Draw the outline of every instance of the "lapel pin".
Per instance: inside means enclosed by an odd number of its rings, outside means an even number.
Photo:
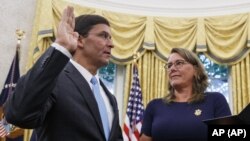
[[[194,113],[196,117],[197,116],[200,116],[202,112],[202,110],[198,109],[196,109]]]

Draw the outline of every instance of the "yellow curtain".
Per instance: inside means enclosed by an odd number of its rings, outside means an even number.
[[[204,21],[205,26],[206,40],[208,48],[208,52],[206,52],[208,56],[209,56],[215,61],[219,63],[230,64],[234,64],[238,62],[244,58],[249,52],[249,48],[247,47],[246,46],[248,35],[248,25],[249,27],[248,21],[249,19],[248,14],[236,14],[238,15],[222,16],[205,18],[205,23]]]
[[[53,27],[52,20],[53,22],[52,13],[52,4],[51,0],[37,0],[36,13],[34,24],[32,32],[32,36],[31,43],[29,50],[29,55],[28,62],[26,66],[26,70],[28,70],[40,56],[47,48],[48,46],[51,42],[51,37],[53,37]]]
[[[172,47],[181,47],[186,48],[190,50],[194,49],[196,42],[197,21],[197,19],[174,18],[173,18],[159,17],[154,18],[155,37],[156,45],[156,49],[154,52],[156,56],[166,61],[166,57],[169,53]]]
[[[232,69],[230,75],[232,78],[232,87],[233,105],[233,112],[234,114],[238,114],[250,101],[250,94],[249,96],[250,90],[250,54],[248,54],[247,57],[240,62],[236,64],[232,65]]]
[[[142,45],[145,33],[145,25],[146,17],[135,16],[123,14],[116,13],[112,13],[107,11],[102,11],[102,15],[108,19],[111,25],[112,29],[111,28],[113,41],[115,47],[112,51],[112,61],[118,64],[129,63],[133,62],[133,53],[134,53],[140,50],[140,48]],[[139,52],[141,53],[141,56],[143,54],[143,50]]]
[[[143,102],[144,106],[151,100],[155,98],[159,98],[165,96],[167,89],[167,81],[166,70],[164,69],[164,65],[165,63],[156,57],[155,57],[151,51],[148,51],[137,61],[139,78],[142,91]],[[124,90],[125,88],[124,96],[124,100],[123,111],[124,111],[126,111],[128,99],[132,83],[132,76],[133,78],[132,69],[132,64],[126,66],[126,72],[125,85]],[[123,117],[125,116],[125,112],[123,112]]]
[[[250,32],[249,24],[250,20],[250,13],[223,16],[205,17],[179,18],[144,16],[125,14],[75,4],[62,0],[37,0],[36,14],[32,34],[32,38],[29,50],[29,55],[28,62],[26,66],[27,71],[41,55],[50,45],[55,37],[56,29],[63,9],[68,5],[74,6],[76,16],[83,14],[98,14],[104,16],[110,21],[113,40],[115,47],[112,51],[112,61],[117,64],[126,65],[126,76],[123,108],[127,107],[127,100],[131,84],[133,55],[136,51],[140,53],[137,61],[142,89],[144,106],[154,98],[161,97],[166,94],[166,86],[167,80],[166,73],[163,67],[171,48],[176,47],[181,47],[200,52],[204,52],[206,56],[220,64],[226,64],[232,66],[230,75],[232,84],[232,92],[234,103],[234,114],[238,113],[249,101],[249,89],[250,85],[249,80],[249,72]],[[28,141],[31,132],[28,130],[26,131],[24,141]]]
[[[226,16],[208,17],[182,18],[157,17],[147,16],[139,16],[113,12],[100,9],[92,8],[74,4],[61,0],[38,0],[37,14],[33,30],[32,41],[29,54],[30,57],[27,69],[31,67],[36,60],[47,48],[53,40],[57,25],[61,16],[62,10],[68,5],[74,6],[75,10],[76,16],[82,14],[90,14],[92,13],[99,14],[105,17],[110,21],[113,38],[113,40],[115,47],[112,51],[112,61],[118,64],[131,64],[133,60],[133,53],[139,52],[142,57],[146,50],[152,51],[160,60],[166,60],[166,56],[173,47],[184,47],[194,51],[194,47],[199,52],[203,52],[208,56],[218,63],[229,64],[234,64],[242,60],[249,52],[248,42],[249,24],[249,14],[239,14]]]

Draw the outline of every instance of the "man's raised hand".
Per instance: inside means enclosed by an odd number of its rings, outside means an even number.
[[[76,32],[74,32],[75,24],[75,20],[74,11],[73,7],[68,6],[68,7],[64,9],[61,20],[58,26],[56,40],[54,41],[64,47],[72,54],[74,53],[77,47],[77,42],[79,34]]]

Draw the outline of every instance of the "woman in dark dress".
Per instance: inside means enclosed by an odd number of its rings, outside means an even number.
[[[144,115],[140,141],[178,141],[182,140],[189,141],[203,141],[207,140],[207,126],[202,120],[219,117],[232,115],[228,104],[224,96],[217,92],[205,92],[208,85],[208,78],[204,68],[202,64],[196,55],[190,51],[186,49],[180,48],[172,48],[168,61],[165,67],[167,70],[169,81],[168,91],[169,93],[166,97],[152,100],[147,106]]]

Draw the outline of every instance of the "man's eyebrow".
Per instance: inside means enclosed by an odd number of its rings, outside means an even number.
[[[102,31],[100,33],[110,34],[109,35],[111,34],[106,31]]]

